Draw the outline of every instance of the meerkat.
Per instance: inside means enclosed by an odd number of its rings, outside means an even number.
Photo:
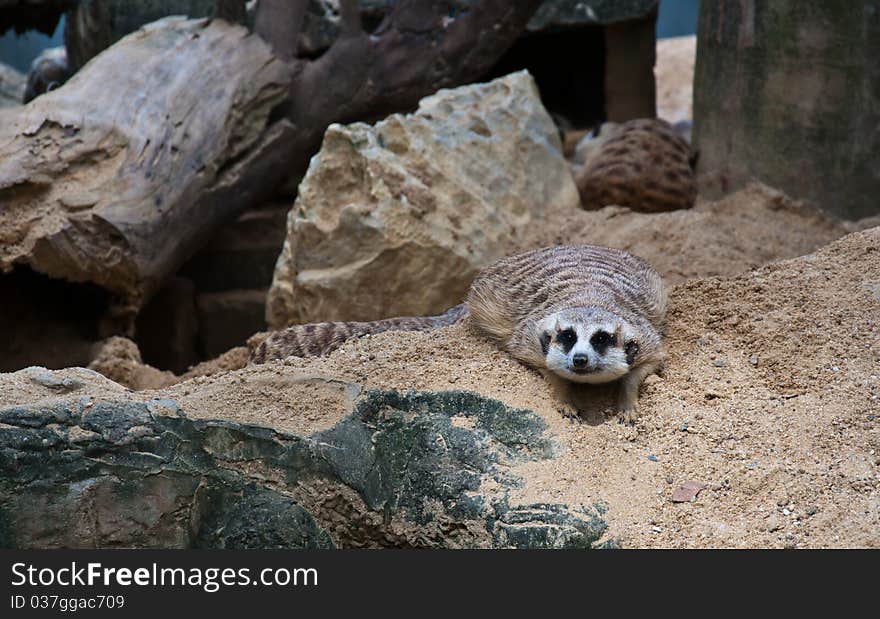
[[[502,259],[483,269],[472,284],[465,302],[438,316],[387,319],[373,322],[296,325],[268,336],[253,349],[252,364],[290,356],[326,355],[349,338],[391,330],[428,330],[469,320],[476,330],[520,362],[541,372],[553,385],[565,403],[565,413],[574,414],[581,409],[586,394],[580,385],[620,382],[619,405],[622,421],[633,424],[637,417],[639,387],[646,377],[658,369],[664,357],[662,338],[666,300],[662,278],[647,262],[621,250],[589,245],[542,248]]]
[[[696,157],[689,144],[672,125],[660,119],[638,119],[620,123],[605,123],[579,142],[576,149],[574,175],[584,209],[597,209],[609,205],[624,206],[637,211],[656,212],[690,208],[695,202],[697,190],[694,169]]]

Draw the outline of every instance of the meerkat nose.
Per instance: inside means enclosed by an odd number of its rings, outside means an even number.
[[[572,356],[572,363],[575,368],[582,368],[588,365],[588,356],[582,353],[578,353]]]

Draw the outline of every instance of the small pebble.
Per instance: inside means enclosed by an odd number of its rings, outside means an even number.
[[[722,368],[726,367],[726,363],[722,360],[715,360],[713,363],[715,367]]]
[[[792,515],[791,514],[791,512],[789,509],[785,508],[781,511],[783,511],[783,515],[788,516]]]
[[[655,456],[653,455],[649,455],[648,454],[647,459],[653,462],[657,462],[658,460],[659,459]]]
[[[759,360],[758,355],[752,355],[749,360],[750,364],[754,366],[757,366]]]

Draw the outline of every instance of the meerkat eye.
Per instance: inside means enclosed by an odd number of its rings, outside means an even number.
[[[602,355],[606,349],[614,343],[614,336],[606,331],[602,330],[597,330],[590,339],[590,342],[594,349]]]
[[[557,334],[557,341],[563,348],[567,352],[573,347],[577,340],[577,336],[575,332],[572,328],[568,328],[561,331]]]
[[[627,365],[631,365],[635,362],[635,358],[639,351],[639,344],[635,340],[631,340],[625,344],[625,350]]]
[[[542,351],[542,353],[546,356],[548,352],[551,339],[551,335],[549,331],[544,331],[541,335],[539,339]]]

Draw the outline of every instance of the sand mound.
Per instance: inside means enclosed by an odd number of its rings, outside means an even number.
[[[848,231],[845,226],[771,188],[755,183],[718,201],[699,199],[695,208],[655,214],[638,213],[622,207],[608,207],[595,211],[572,211],[551,208],[541,225],[532,227],[528,236],[511,244],[511,252],[555,244],[594,243],[623,249],[647,259],[671,285],[692,278],[712,276],[733,276],[773,261],[804,255],[842,236]]]
[[[621,426],[607,415],[613,391],[597,388],[595,406],[579,424],[562,419],[546,382],[460,325],[428,333],[389,333],[349,343],[328,358],[289,360],[193,379],[161,392],[143,392],[138,397],[172,396],[191,416],[216,417],[220,410],[231,419],[301,432],[329,409],[327,399],[310,397],[308,375],[331,377],[368,387],[471,390],[541,414],[566,451],[560,458],[524,464],[519,472],[529,481],[513,500],[573,503],[603,501],[608,508],[609,535],[632,547],[785,547],[880,546],[877,502],[880,458],[880,419],[876,415],[880,390],[880,227],[852,234],[813,255],[771,265],[732,279],[708,278],[677,285],[672,292],[668,332],[669,359],[663,377],[650,377],[643,391],[641,420],[634,429]],[[672,491],[687,479],[707,484],[694,503],[671,503]]]
[[[756,186],[716,203],[702,202],[693,210],[647,216],[613,208],[595,212],[553,213],[520,247],[560,242],[599,242],[628,249],[651,260],[673,283],[667,338],[669,357],[663,377],[650,377],[642,391],[642,415],[636,428],[620,426],[612,415],[613,388],[596,388],[595,405],[579,423],[562,419],[547,383],[461,325],[427,333],[388,333],[347,343],[329,358],[293,359],[242,369],[243,348],[193,372],[200,375],[162,390],[131,392],[86,370],[68,370],[74,378],[88,382],[91,396],[129,399],[174,398],[190,417],[223,418],[301,433],[328,425],[360,388],[470,390],[540,414],[564,451],[558,458],[525,463],[513,470],[527,481],[511,501],[586,504],[598,501],[607,505],[608,536],[629,547],[880,547],[880,419],[877,414],[880,389],[880,227],[851,234],[812,254],[742,273],[759,263],[810,251],[843,233],[842,227],[768,189]],[[20,373],[0,378],[0,406],[45,398],[45,388]],[[694,502],[672,503],[673,492],[686,480],[707,485]]]
[[[656,214],[640,213],[621,207],[609,207],[596,211],[573,210],[549,205],[542,220],[529,228],[523,236],[510,240],[505,250],[506,254],[557,244],[593,243],[624,249],[648,260],[664,277],[668,284],[676,284],[689,279],[710,276],[732,276],[777,260],[804,255],[858,228],[859,224],[844,225],[763,185],[754,184],[719,201],[699,200],[693,209]],[[201,363],[183,375],[184,379],[240,368],[246,364],[248,354],[244,346],[231,350],[216,359]],[[121,381],[127,374],[138,380],[143,375],[154,376],[156,371],[151,368],[139,374],[133,374],[126,359],[120,358],[123,370],[114,372],[111,360],[105,360],[98,369],[110,377],[136,389],[160,386],[143,380]]]

